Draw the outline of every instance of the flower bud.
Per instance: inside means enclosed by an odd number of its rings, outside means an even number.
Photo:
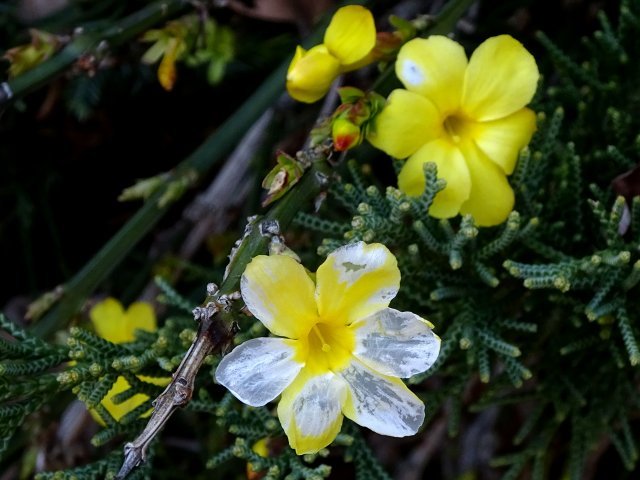
[[[362,140],[361,132],[359,127],[347,119],[341,117],[334,120],[332,124],[332,137],[335,150],[340,151],[345,151],[354,147],[360,144]]]
[[[340,70],[340,62],[328,52],[327,48],[323,44],[306,51],[298,45],[296,52],[288,70],[286,86],[289,93],[296,100],[307,103],[312,103],[323,97],[328,91],[332,83],[338,75]]]

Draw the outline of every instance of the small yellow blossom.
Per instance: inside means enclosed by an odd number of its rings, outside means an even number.
[[[399,189],[410,195],[419,196],[426,187],[422,164],[433,161],[437,166],[439,177],[446,179],[447,187],[436,196],[428,213],[438,218],[450,218],[460,213],[472,215],[479,226],[490,226],[502,223],[513,208],[514,195],[506,177],[513,172],[520,149],[527,145],[536,128],[535,113],[526,107],[536,91],[539,74],[535,58],[517,41],[507,34],[487,39],[475,51],[469,60],[460,44],[444,36],[432,36],[426,39],[412,39],[401,48],[395,66],[397,75],[406,88],[393,91],[388,98],[386,106],[376,119],[367,139],[374,145],[395,158],[409,158],[398,177]]]
[[[369,54],[374,48],[376,44],[376,33],[374,20],[371,12],[362,6],[351,5],[340,8],[333,17],[325,33],[323,44],[314,47],[307,51],[303,48],[298,46],[288,70],[286,86],[289,93],[296,100],[307,103],[312,103],[323,97],[339,74],[359,68],[365,64]]]
[[[132,303],[126,311],[118,300],[110,297],[94,305],[89,314],[90,318],[97,334],[101,337],[113,343],[124,343],[133,341],[135,330],[155,331],[157,329],[155,313],[151,305],[145,302]],[[116,395],[129,389],[130,385],[124,377],[120,375],[101,403],[114,419],[118,420],[128,413],[142,404],[150,398],[145,394],[137,394],[122,403],[115,404],[111,399]],[[140,380],[162,386],[167,385],[170,379],[144,376],[139,376]],[[98,414],[91,410],[92,415],[100,424],[104,424]]]
[[[269,457],[270,452],[269,439],[267,436],[267,438],[263,438],[254,443],[252,447],[252,451],[260,456],[265,458]],[[246,467],[246,472],[247,480],[259,480],[264,477],[264,473],[259,471],[254,470],[254,465],[249,462]]]
[[[330,444],[339,432],[344,416],[380,434],[401,437],[415,434],[424,420],[424,404],[399,380],[427,370],[439,354],[440,339],[432,332],[432,324],[412,313],[398,311],[387,306],[399,289],[400,275],[395,258],[384,245],[359,242],[336,249],[317,270],[314,282],[303,267],[291,257],[282,255],[254,257],[241,278],[241,293],[247,307],[277,338],[256,338],[243,343],[222,359],[215,378],[245,404],[261,407],[282,394],[277,410],[280,421],[292,447],[299,454],[314,453]]]

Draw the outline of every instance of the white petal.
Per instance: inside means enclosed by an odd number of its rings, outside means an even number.
[[[304,370],[288,389],[284,391],[281,400],[278,405],[278,415],[283,428],[289,439],[290,446],[299,454],[314,453],[330,444],[339,432],[342,424],[343,416],[341,410],[346,398],[346,388],[343,380],[331,372],[320,375],[312,375]]]
[[[223,358],[216,371],[216,380],[226,388],[243,403],[253,406],[262,406],[274,399],[293,381],[304,365],[294,360],[297,351],[293,346],[295,341],[273,338],[258,338],[244,342]]]
[[[353,324],[351,328],[355,329],[356,341],[356,346],[354,353],[361,361],[376,371],[390,376],[406,378],[429,369],[437,359],[440,347],[440,338],[434,334],[428,322],[410,312],[401,312],[391,308],[387,308]]]
[[[388,377],[373,371],[354,358],[351,364],[340,373],[348,385],[348,396],[343,409],[344,415],[359,424],[368,428],[377,433],[390,436],[401,437],[412,435],[416,433],[425,419],[424,406],[421,400],[407,388],[401,380],[392,377]]]

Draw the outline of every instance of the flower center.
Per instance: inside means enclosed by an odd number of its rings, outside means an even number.
[[[341,369],[349,363],[355,343],[355,337],[353,332],[348,326],[325,323],[317,323],[311,328],[306,339],[307,354],[306,363],[307,368],[311,369],[315,373],[320,373],[328,371],[336,371]]]
[[[463,136],[464,136],[467,122],[465,118],[458,114],[453,114],[446,117],[443,123],[444,130],[450,139],[455,143],[459,143]]]

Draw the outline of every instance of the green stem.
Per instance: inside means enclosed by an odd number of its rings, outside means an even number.
[[[33,326],[33,332],[40,336],[46,336],[63,327],[66,321],[79,310],[85,300],[165,214],[169,206],[158,207],[157,202],[164,192],[159,190],[143,206],[64,287],[64,295],[59,304]],[[282,64],[236,112],[211,136],[195,151],[174,169],[173,176],[178,176],[192,170],[199,175],[205,174],[226,155],[242,137],[250,125],[277,99],[284,89],[284,82],[288,61]],[[316,188],[308,188],[318,181],[317,175],[321,168],[316,166],[307,174],[299,187],[290,192],[286,198],[297,198],[299,203],[280,201],[268,214],[267,219],[277,219],[283,229],[291,220],[299,208],[315,195]],[[249,242],[243,242],[236,255],[236,260],[230,269],[227,281],[222,285],[223,294],[237,289],[239,279],[246,265],[252,257],[266,248],[267,238],[255,236],[255,231]],[[438,25],[443,22],[450,27],[466,9],[471,0],[454,0],[445,7],[429,31],[442,32]],[[317,42],[325,26],[321,25],[305,44]],[[138,15],[144,18],[143,11],[126,18],[123,25],[139,25],[132,19]],[[125,35],[117,30],[108,34],[120,41],[125,41],[120,35]],[[175,4],[181,2],[164,2],[153,6]]]
[[[290,224],[297,213],[304,210],[320,192],[324,188],[328,187],[328,182],[330,170],[325,161],[319,160],[314,163],[304,176],[300,183],[293,188],[288,194],[271,209],[265,217],[260,219],[261,222],[272,220],[277,221],[282,232]],[[270,239],[262,235],[256,225],[247,237],[242,241],[231,262],[227,276],[220,288],[220,294],[230,294],[238,289],[241,276],[250,260],[258,254],[266,252]]]
[[[0,108],[39,88],[66,71],[82,56],[94,52],[102,42],[107,42],[107,47],[115,47],[123,44],[134,38],[159,22],[173,16],[186,8],[187,4],[184,0],[165,0],[148,5],[123,19],[116,25],[111,26],[103,30],[93,31],[78,35],[57,54],[34,68],[5,83],[11,93],[11,97],[0,94]]]
[[[84,301],[124,258],[131,250],[164,215],[170,206],[158,207],[158,200],[164,192],[160,191],[147,200],[143,206],[64,287],[64,295],[60,303],[38,322],[33,328],[33,332],[40,336],[47,336],[63,326],[68,318],[78,311]],[[198,148],[175,168],[173,176],[177,176],[187,171],[194,171],[199,175],[205,174],[216,164],[223,159],[241,138],[249,127],[282,93],[287,64],[283,64],[265,81],[225,123]]]
[[[445,35],[451,32],[460,18],[475,0],[452,0],[444,6],[438,14],[434,23],[425,30],[421,35],[423,37],[434,35]]]

